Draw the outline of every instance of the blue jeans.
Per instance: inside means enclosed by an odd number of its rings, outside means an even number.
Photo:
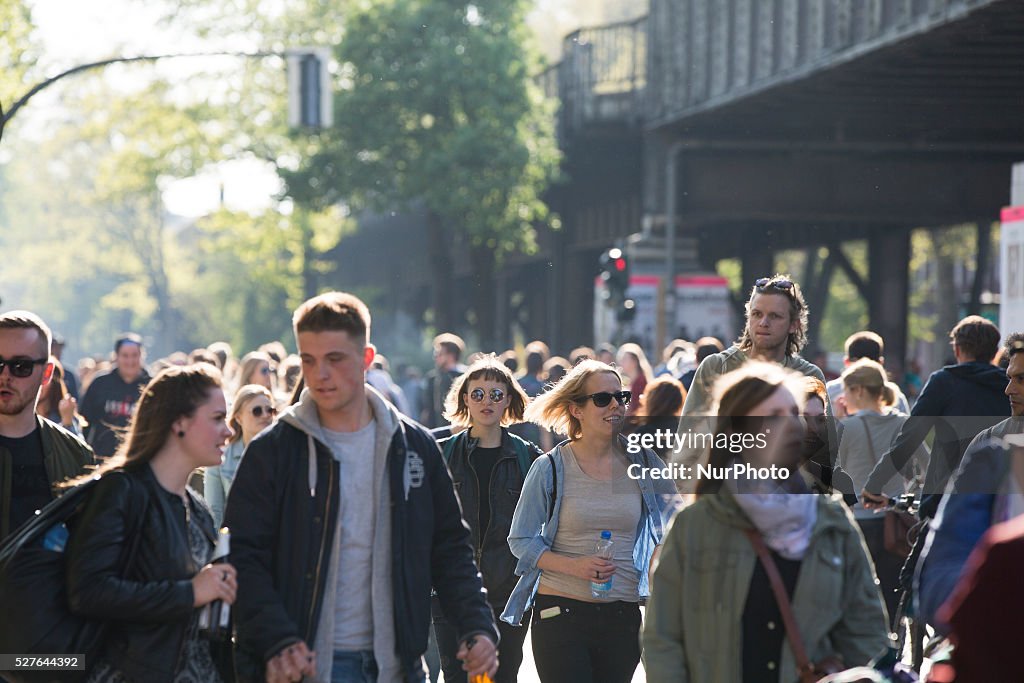
[[[333,659],[331,679],[331,683],[376,683],[378,675],[378,668],[372,651],[337,651],[333,652]]]

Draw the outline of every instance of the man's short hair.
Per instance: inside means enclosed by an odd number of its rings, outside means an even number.
[[[465,344],[461,337],[452,333],[443,333],[436,336],[433,340],[432,344],[434,349],[440,350],[453,356],[456,361],[460,360],[463,352],[465,351]]]
[[[143,346],[143,342],[141,336],[135,333],[127,332],[121,334],[115,339],[114,348],[115,354],[118,353],[122,346],[126,344],[135,344],[141,348]]]
[[[345,332],[355,339],[368,343],[370,336],[371,318],[367,306],[357,297],[348,293],[333,291],[311,298],[300,305],[293,314],[293,328],[296,335],[303,332],[317,332],[338,331]]]
[[[981,316],[973,315],[961,320],[950,333],[950,339],[959,349],[962,354],[978,362],[989,363],[997,352],[1000,338],[1000,333],[996,325]]]
[[[880,363],[884,353],[884,342],[881,336],[874,332],[870,331],[859,331],[848,337],[845,343],[845,356],[851,363],[862,358],[866,358]]]
[[[1004,355],[1007,359],[1011,358],[1016,354],[1024,351],[1024,332],[1019,332],[1008,335],[1004,343]]]
[[[799,354],[807,343],[808,311],[807,305],[799,285],[790,276],[782,274],[776,274],[770,277],[759,278],[752,287],[748,300],[745,306],[746,316],[745,323],[749,321],[750,307],[754,297],[759,294],[768,294],[786,297],[789,303],[790,319],[798,322],[797,330],[788,335],[785,355],[790,357]],[[744,324],[743,331],[737,343],[742,351],[749,352],[754,346],[748,330],[749,325]]]
[[[217,355],[205,348],[197,348],[190,352],[188,359],[188,364],[206,363],[220,369],[221,367]]]
[[[37,315],[27,310],[13,310],[0,315],[0,329],[35,329],[39,334],[45,343],[45,356],[48,358],[51,352],[53,335],[50,329],[42,319]]]
[[[593,348],[586,346],[580,346],[570,350],[569,359],[570,363],[574,366],[580,362],[587,359],[596,359],[596,353]]]
[[[724,346],[720,340],[715,337],[707,336],[697,340],[696,345],[696,361],[698,365],[706,358],[711,355],[724,351]]]
[[[219,341],[210,344],[207,348],[210,352],[214,354],[218,360],[218,366],[222,371],[227,363],[228,359],[232,357],[233,353],[229,342]]]

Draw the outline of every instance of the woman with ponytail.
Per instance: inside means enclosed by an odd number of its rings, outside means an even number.
[[[888,381],[883,367],[878,362],[864,358],[849,366],[841,377],[849,417],[844,422],[843,436],[839,450],[839,465],[852,477],[855,491],[862,491],[880,458],[890,450],[907,417],[895,409],[898,388]],[[859,501],[852,508],[874,562],[890,617],[894,615],[898,603],[899,577],[904,558],[886,550],[884,538],[884,516],[865,508]],[[882,489],[882,494],[889,498],[895,498],[914,489],[915,482],[920,483],[927,468],[929,454],[926,446],[922,444],[903,472],[893,476]]]

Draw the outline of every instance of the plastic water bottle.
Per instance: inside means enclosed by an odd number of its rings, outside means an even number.
[[[214,641],[223,641],[229,634],[231,606],[220,600],[216,600],[202,607],[199,617],[199,632]],[[213,559],[211,560],[211,564],[228,563],[230,550],[230,530],[225,526],[219,533]]]
[[[41,542],[42,547],[47,550],[60,553],[64,551],[69,535],[68,529],[65,524],[61,523],[50,528],[44,536]]]
[[[595,545],[595,555],[604,559],[612,560],[613,554],[613,547],[612,534],[608,529],[601,532],[600,538]],[[590,582],[592,598],[606,598],[612,589],[613,576],[609,576],[605,582],[599,583],[592,581]]]

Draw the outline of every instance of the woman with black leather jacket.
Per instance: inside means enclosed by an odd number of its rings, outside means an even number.
[[[198,627],[199,608],[218,599],[233,604],[237,588],[235,569],[228,563],[209,564],[215,540],[212,516],[204,501],[187,486],[189,476],[197,467],[217,465],[231,432],[219,373],[206,364],[165,369],[146,385],[120,452],[87,478],[102,476],[70,532],[67,550],[68,599],[73,613],[108,622],[108,631],[97,661],[88,663],[87,683],[183,683],[187,681],[220,682],[228,677],[214,662],[230,642],[214,643],[204,638]]]
[[[529,398],[508,369],[491,353],[477,361],[453,383],[446,398],[444,417],[455,426],[467,429],[440,442],[461,502],[464,518],[470,528],[475,557],[495,616],[500,615],[517,579],[515,575],[516,560],[509,548],[507,540],[512,519],[529,465],[542,453],[536,446],[509,432],[507,426],[521,421]],[[527,631],[527,626],[517,627],[498,621],[500,634],[499,667],[494,680],[498,683],[515,682],[523,657],[522,650]],[[434,627],[446,683],[466,683],[466,675],[456,658],[459,636],[442,615],[435,600]]]

